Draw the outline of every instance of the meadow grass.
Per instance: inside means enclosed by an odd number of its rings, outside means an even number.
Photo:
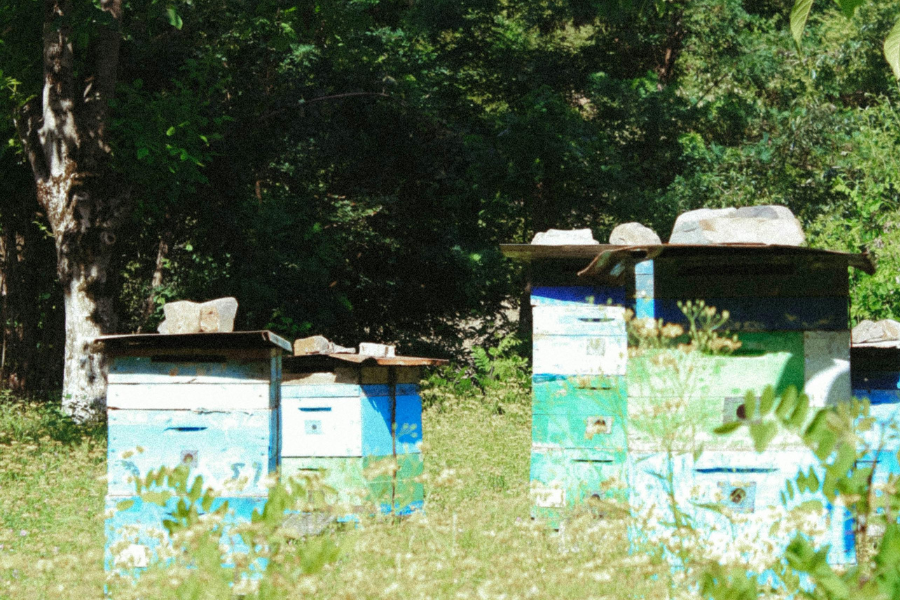
[[[629,556],[623,521],[575,518],[558,534],[529,517],[530,413],[522,406],[507,406],[503,414],[474,400],[427,410],[424,415],[426,512],[397,522],[389,518],[364,518],[359,525],[328,533],[340,547],[339,558],[319,572],[282,583],[285,597],[352,598],[647,598],[668,596],[663,564],[647,555]],[[103,598],[104,590],[103,550],[104,546],[105,432],[102,428],[78,428],[45,404],[8,401],[0,406],[0,597],[19,600],[45,598]],[[151,592],[142,589],[142,597],[174,597],[173,590],[160,587]]]

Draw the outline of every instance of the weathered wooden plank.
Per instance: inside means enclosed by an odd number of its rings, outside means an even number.
[[[852,397],[850,374],[850,331],[804,331],[805,375],[804,391],[809,397],[812,406],[828,406],[848,400]]]
[[[126,574],[136,575],[156,557],[161,545],[169,545],[169,537],[163,525],[164,518],[175,509],[176,499],[171,500],[163,506],[144,501],[139,497],[107,496],[106,501],[106,518],[105,522],[106,540],[104,564],[107,571],[116,570]],[[209,511],[216,511],[227,502],[228,511],[223,523],[221,543],[231,552],[247,553],[249,549],[242,539],[227,533],[236,525],[249,522],[254,511],[262,512],[268,499],[264,497],[219,497],[214,500]],[[199,514],[204,514],[202,507],[198,507]]]
[[[533,414],[570,414],[574,415],[609,414],[618,414],[627,408],[627,389],[625,377],[619,376],[589,376],[579,377],[546,376],[534,378],[532,387],[533,399]]]
[[[230,360],[223,356],[221,362],[177,360],[159,360],[159,358],[175,359],[180,357],[122,356],[113,358],[109,371],[108,380],[109,384],[173,384],[177,383],[248,384],[269,383],[273,378],[274,360],[264,361],[244,361]]]
[[[846,330],[849,322],[849,309],[847,297],[774,297],[738,298],[708,297],[704,298],[706,305],[715,307],[720,312],[727,310],[730,315],[729,328],[734,331],[798,331],[809,330],[832,331]],[[671,323],[686,323],[686,317],[677,305],[678,299],[656,298],[653,302],[653,317]],[[683,300],[695,300],[697,296],[690,296]]]
[[[363,447],[362,420],[362,402],[359,396],[342,398],[329,397],[309,398],[286,398],[282,400],[281,419],[281,429],[282,433],[281,456],[362,456]]]
[[[292,385],[316,385],[339,384],[359,384],[360,375],[358,367],[338,367],[328,371],[294,372],[285,372],[282,378],[283,384]]]
[[[740,297],[751,298],[774,297],[849,297],[849,278],[846,266],[830,268],[811,268],[803,264],[785,263],[781,264],[745,263],[737,259],[731,263],[686,261],[682,258],[670,259],[659,258],[654,260],[655,268],[654,274],[655,286],[653,298],[723,298]]]
[[[278,383],[235,384],[158,384],[154,385],[140,384],[112,384],[107,387],[107,407],[111,409],[132,410],[207,410],[215,411],[275,409],[278,405]]]
[[[625,308],[596,305],[540,305],[533,308],[532,314],[534,335],[596,336],[615,336],[624,337],[626,333]]]
[[[152,470],[164,466],[174,467],[186,462],[192,466],[192,477],[202,476],[206,487],[222,490],[233,496],[259,496],[267,494],[265,477],[276,469],[278,446],[277,410],[214,412],[196,412],[176,410],[110,410],[109,414],[108,471],[108,494],[113,495],[133,495],[135,491],[134,477],[144,477]]]
[[[624,375],[626,371],[627,349],[627,338],[623,336],[537,336],[533,337],[533,369],[535,374],[599,375]]]
[[[534,286],[531,293],[531,306],[576,305],[626,305],[626,287],[565,286]]]

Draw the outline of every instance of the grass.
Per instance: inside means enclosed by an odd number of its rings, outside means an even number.
[[[45,404],[20,402],[6,396],[0,404],[0,599],[54,598],[96,598],[102,596],[104,527],[103,500],[105,492],[106,452],[105,430],[99,427],[87,428],[74,426],[55,409]]]
[[[290,598],[300,593],[321,598],[586,598],[665,597],[664,578],[649,576],[662,574],[662,567],[651,559],[628,557],[625,531],[614,522],[575,521],[560,534],[530,520],[528,486],[530,439],[530,414],[514,408],[501,414],[473,403],[426,411],[424,418],[427,502],[425,512],[396,524],[387,519],[366,519],[358,527],[333,534],[340,548],[339,558],[319,573],[290,582]],[[7,401],[0,405],[0,599],[77,598],[103,598],[105,430],[74,427],[48,405]],[[171,597],[171,592],[160,590],[160,597]]]

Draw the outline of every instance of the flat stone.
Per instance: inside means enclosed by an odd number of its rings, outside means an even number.
[[[319,335],[295,340],[293,346],[294,356],[317,354],[330,354],[334,352],[334,344],[324,337]]]
[[[590,229],[587,228],[583,229],[568,230],[550,229],[544,232],[540,232],[535,235],[531,242],[532,245],[599,245],[599,242],[594,239]]]
[[[238,306],[236,298],[229,297],[218,299],[203,303],[184,301],[168,302],[163,307],[165,318],[158,328],[160,334],[182,334],[207,332],[230,332],[234,330],[234,321]]]
[[[852,343],[858,345],[872,343],[895,341],[900,341],[900,322],[889,319],[886,319],[876,322],[869,320],[862,321],[853,328],[852,333]]]
[[[663,243],[655,231],[648,227],[636,222],[630,222],[616,226],[611,233],[609,243],[617,245],[656,245]]]
[[[682,244],[717,244],[738,243],[798,246],[805,242],[805,236],[800,223],[789,209],[782,206],[770,205],[749,207],[717,209],[701,209],[681,214],[676,221],[669,243]]]
[[[359,354],[362,355],[377,357],[396,357],[396,352],[395,347],[396,346],[372,343],[360,343],[359,348]]]

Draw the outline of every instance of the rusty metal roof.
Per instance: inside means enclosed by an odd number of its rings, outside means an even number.
[[[875,265],[868,253],[847,253],[813,248],[794,246],[737,243],[704,245],[688,244],[670,244],[626,246],[605,244],[589,245],[561,245],[501,244],[501,250],[505,257],[530,262],[548,260],[587,260],[591,263],[578,274],[587,277],[597,274],[608,265],[628,260],[638,262],[664,255],[668,257],[702,256],[714,261],[749,256],[778,260],[799,258],[825,263],[843,263],[872,275],[875,271]]]
[[[439,366],[448,364],[449,360],[432,358],[400,356],[390,357],[379,357],[367,355],[344,353],[336,353],[334,354],[311,354],[295,356],[285,356],[284,361],[296,366],[318,365],[322,364],[335,365],[342,362],[363,366],[398,366],[405,367],[428,366]]]
[[[278,348],[292,353],[292,346],[288,341],[268,330],[251,331],[179,334],[132,334],[110,335],[98,337],[93,341],[103,344],[105,348],[118,351],[133,349],[190,349],[194,348],[206,350],[225,349],[234,350],[239,349]]]

